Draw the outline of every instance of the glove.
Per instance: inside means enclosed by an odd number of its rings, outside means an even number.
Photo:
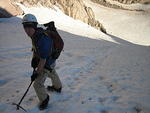
[[[35,70],[31,76],[31,80],[32,82],[37,78],[39,74],[38,74]]]
[[[35,68],[33,69],[37,68],[37,67],[39,63],[39,58],[33,57],[31,63],[31,67]]]

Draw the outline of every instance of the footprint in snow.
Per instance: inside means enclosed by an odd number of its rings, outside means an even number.
[[[2,79],[4,80],[0,80],[0,86],[3,86],[8,83],[11,79]]]
[[[74,56],[70,53],[66,53],[65,52],[66,56],[70,57]]]
[[[21,91],[17,90],[16,89],[16,93],[19,93]]]
[[[14,93],[12,96],[13,97],[15,97]]]
[[[113,101],[117,101],[120,97],[121,96],[113,96],[112,99]]]
[[[106,77],[99,76],[100,81],[101,80],[104,80],[105,78]]]
[[[92,99],[92,97],[89,97],[88,100],[91,101]]]
[[[109,92],[111,93],[115,90],[117,89],[117,84],[115,83],[106,83],[106,86]]]
[[[36,96],[35,95],[30,97],[24,102],[29,103],[30,103],[30,104],[35,101],[36,101]]]
[[[81,101],[81,104],[85,104],[85,101]]]
[[[102,110],[101,113],[110,113],[106,110]]]
[[[80,82],[80,78],[79,77],[75,77],[74,80],[78,82],[79,84]]]
[[[142,109],[141,105],[137,105],[133,108],[136,112],[137,113],[144,113],[144,111]]]
[[[108,99],[104,97],[105,98],[99,97],[98,100],[99,103],[104,104],[104,102]]]
[[[33,101],[35,99],[33,98],[29,98],[29,101]]]
[[[74,64],[71,62],[69,62],[65,64],[65,65],[69,66]]]

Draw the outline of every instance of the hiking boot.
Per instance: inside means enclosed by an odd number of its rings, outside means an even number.
[[[49,95],[47,95],[47,98],[39,105],[39,109],[42,110],[46,109],[48,105],[49,99]]]
[[[58,89],[53,86],[47,86],[47,90],[50,91],[54,92],[54,91],[58,93],[61,93],[62,88],[58,88]]]

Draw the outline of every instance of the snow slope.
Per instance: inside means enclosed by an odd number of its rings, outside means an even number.
[[[147,35],[143,35],[143,39],[136,37],[138,42],[134,41],[131,36],[126,39],[120,38],[111,34],[106,35],[87,25],[81,22],[68,17],[62,13],[56,8],[56,11],[45,8],[24,8],[25,12],[29,12],[35,14],[40,22],[44,23],[47,21],[43,15],[51,15],[51,19],[55,21],[60,33],[64,40],[65,44],[64,51],[59,59],[58,59],[56,68],[63,84],[63,90],[61,94],[53,93],[49,92],[50,98],[49,107],[44,111],[39,111],[37,107],[38,103],[38,100],[32,87],[27,95],[21,105],[27,109],[28,113],[150,113],[150,77],[149,73],[150,61],[150,47],[146,46],[146,45],[150,44],[150,39],[147,39]],[[0,90],[0,113],[24,113],[24,111],[16,111],[15,106],[11,106],[12,102],[18,102],[28,86],[30,82],[30,77],[32,70],[30,66],[30,62],[32,54],[30,50],[31,48],[31,44],[30,40],[24,32],[21,24],[20,17],[21,16],[8,19],[0,19]],[[107,11],[107,13],[103,13],[103,17],[107,17],[110,10]],[[51,80],[47,79],[45,85],[51,84]],[[129,16],[128,12],[121,15],[125,17]],[[145,38],[149,42],[145,43],[142,42]],[[133,35],[140,33],[138,32],[133,32]],[[149,28],[147,24],[145,24],[145,28]],[[125,24],[130,24],[127,20]],[[115,25],[119,27],[120,23]],[[110,17],[112,16],[110,12]]]
[[[101,22],[104,26],[109,34],[111,34],[120,38],[128,41],[134,43],[141,45],[150,45],[150,39],[149,41],[150,31],[150,4],[146,5],[142,5],[144,6],[138,9],[146,10],[144,11],[146,12],[138,11],[130,11],[115,9],[102,6],[94,3],[89,0],[85,0],[84,3],[89,7],[91,7],[95,14],[95,18]],[[138,8],[139,5],[137,4],[133,4]],[[127,6],[132,8],[132,5],[129,5]],[[145,7],[149,7],[149,8],[145,9]]]

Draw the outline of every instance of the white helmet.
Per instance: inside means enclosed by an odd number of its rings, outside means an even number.
[[[23,17],[22,22],[23,23],[30,22],[37,23],[37,21],[36,17],[32,14],[27,14]]]

